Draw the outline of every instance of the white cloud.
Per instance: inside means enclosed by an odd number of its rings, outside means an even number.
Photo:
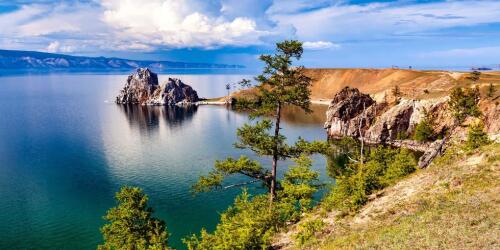
[[[151,44],[170,47],[214,47],[227,45],[240,46],[251,45],[260,43],[260,37],[268,34],[268,32],[259,30],[254,20],[246,17],[236,17],[232,19],[228,19],[223,16],[213,16],[209,14],[193,10],[189,4],[189,1],[173,0],[151,0],[147,2],[106,0],[102,2],[105,9],[103,19],[106,23],[120,31],[118,35],[124,39],[130,38],[150,41]]]
[[[74,50],[73,46],[61,45],[59,41],[53,41],[47,46],[46,51],[51,53],[60,52],[64,53],[73,52]]]
[[[398,35],[402,36],[424,31],[436,30],[455,27],[471,26],[486,23],[500,22],[500,1],[447,1],[443,2],[411,4],[377,3],[362,5],[335,5],[301,13],[285,14],[276,13],[272,19],[283,25],[288,24],[297,28],[297,35],[303,39],[333,39],[339,40],[360,39],[374,39]]]
[[[373,40],[411,35],[426,35],[448,28],[500,22],[500,1],[448,1],[429,3],[398,2],[357,5],[341,0],[209,0],[150,0],[146,1],[130,0],[95,0],[85,3],[71,1],[67,3],[43,1],[36,4],[25,4],[16,11],[0,14],[0,44],[5,48],[64,51],[86,51],[119,50],[152,51],[159,49],[184,48],[216,48],[226,46],[238,46],[269,45],[283,38],[305,40],[304,47],[309,50],[334,49],[341,46],[328,41],[347,41],[341,44],[347,44],[349,40]]]
[[[333,49],[340,48],[340,46],[341,45],[326,41],[319,41],[311,42],[307,41],[309,42],[304,42],[303,45],[304,49],[315,50]]]

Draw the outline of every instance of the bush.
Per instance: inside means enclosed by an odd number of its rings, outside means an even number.
[[[421,142],[425,141],[429,141],[433,139],[434,133],[433,128],[430,123],[426,118],[416,125],[415,130],[414,139]]]
[[[469,126],[467,140],[465,144],[465,147],[470,150],[478,148],[483,145],[489,144],[491,142],[490,141],[487,134],[484,130],[484,125],[482,122],[478,122]]]
[[[351,163],[350,167],[353,171],[337,178],[335,185],[325,199],[324,203],[327,209],[336,208],[344,212],[355,212],[365,204],[368,200],[368,196],[376,191],[384,188],[394,183],[401,178],[415,171],[416,167],[416,161],[412,153],[405,149],[395,149],[380,147],[372,149],[367,162],[363,164],[359,163]]]
[[[411,152],[406,149],[401,149],[392,162],[389,163],[385,173],[381,180],[382,185],[385,186],[391,185],[401,178],[415,171],[417,163],[416,163],[415,159],[411,153]]]
[[[296,243],[300,246],[302,246],[309,242],[314,241],[316,233],[321,231],[324,228],[325,224],[322,220],[318,219],[313,219],[315,220],[310,220],[298,225],[298,233],[294,236]]]
[[[448,103],[449,104],[454,116],[458,122],[462,123],[468,116],[477,117],[481,116],[481,112],[477,105],[479,101],[480,97],[479,89],[477,87],[473,89],[468,88],[464,89],[458,87],[453,89],[450,95],[450,99]]]

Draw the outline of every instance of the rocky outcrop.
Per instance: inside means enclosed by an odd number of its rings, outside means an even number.
[[[169,78],[165,84],[161,85],[158,84],[158,79],[157,75],[146,68],[139,68],[136,72],[128,77],[124,87],[116,98],[116,103],[121,104],[161,105],[166,105],[170,106],[177,105],[187,105],[196,103],[199,99],[196,91],[191,86],[184,84],[180,79]]]
[[[170,106],[177,105],[186,105],[198,102],[199,98],[196,91],[190,86],[185,84],[179,79],[169,78],[166,84],[155,90],[155,91],[146,103],[148,105],[166,105]]]
[[[359,122],[363,126],[367,124],[363,118],[359,117],[363,112],[363,116],[368,113],[372,114],[374,109],[370,107],[376,102],[370,97],[371,96],[361,93],[358,89],[346,87],[334,96],[334,97],[327,111],[327,120],[324,126],[328,131],[329,137],[356,136],[358,132]],[[369,113],[366,109],[370,109]]]
[[[451,116],[446,112],[447,98],[441,98],[429,100],[411,100],[403,99],[397,104],[391,106],[386,103],[377,103],[368,95],[362,93],[356,89],[346,87],[334,96],[327,112],[327,119],[325,127],[330,138],[339,138],[345,136],[358,137],[362,134],[365,141],[371,143],[388,143],[403,139],[414,133],[416,125],[423,120],[425,111],[433,116],[433,120],[436,124],[436,133],[441,133],[446,127],[450,127],[452,123]]]
[[[140,68],[133,74],[128,76],[126,83],[124,87],[116,98],[116,103],[121,104],[142,104],[146,103],[155,90],[159,88],[157,75],[146,68]]]

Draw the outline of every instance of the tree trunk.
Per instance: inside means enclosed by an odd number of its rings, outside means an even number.
[[[275,128],[274,139],[275,139],[274,143],[273,156],[272,163],[271,182],[270,195],[270,199],[271,205],[276,195],[276,176],[277,172],[278,150],[278,141],[280,125],[281,111],[281,105],[282,104],[278,103],[276,114]]]

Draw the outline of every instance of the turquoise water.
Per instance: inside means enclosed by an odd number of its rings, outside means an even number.
[[[102,240],[99,229],[104,223],[102,217],[108,208],[114,206],[114,193],[123,185],[141,186],[149,196],[158,217],[165,220],[171,236],[170,241],[175,248],[184,249],[180,239],[192,233],[198,233],[202,227],[212,230],[217,222],[219,215],[231,202],[241,189],[234,189],[192,196],[188,189],[199,176],[208,172],[216,159],[245,154],[253,156],[250,152],[233,149],[232,144],[236,140],[235,129],[248,121],[245,114],[235,112],[219,106],[201,106],[189,109],[169,109],[161,107],[127,107],[116,105],[111,102],[122,86],[127,75],[54,74],[50,75],[20,75],[0,77],[0,236],[0,249],[94,249]],[[292,139],[300,135],[308,139],[325,139],[325,133],[322,127],[326,107],[317,106],[313,115],[305,115],[295,110],[288,110],[285,114],[284,133]],[[176,75],[185,82],[192,85],[202,97],[222,96],[226,91],[224,85],[228,82],[236,82],[247,75],[197,75]],[[323,157],[317,156],[314,167],[324,175],[326,165]],[[249,187],[255,192],[259,192],[259,185]],[[160,75],[160,82],[170,76]]]

